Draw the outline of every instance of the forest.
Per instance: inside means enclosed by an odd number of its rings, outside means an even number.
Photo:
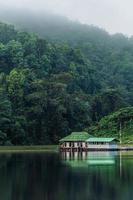
[[[57,144],[59,139],[74,131],[88,130],[91,134],[98,135],[118,135],[119,127],[119,120],[122,119],[124,138],[128,137],[127,142],[131,142],[133,135],[131,129],[127,135],[126,125],[130,130],[133,125],[132,121],[133,117],[133,37],[129,38],[121,34],[111,35],[105,31],[96,27],[78,24],[73,22],[69,28],[67,32],[65,28],[55,32],[52,30],[52,35],[48,34],[51,30],[47,30],[47,35],[45,35],[45,29],[40,32],[31,30],[24,30],[16,28],[12,25],[6,24],[1,22],[0,25],[0,145],[10,145]]]

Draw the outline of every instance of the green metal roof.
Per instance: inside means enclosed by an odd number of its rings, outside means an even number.
[[[119,141],[115,138],[104,138],[100,137],[102,138],[98,137],[93,137],[95,138],[90,138],[85,141],[88,142],[106,142]]]
[[[75,141],[76,142],[81,141],[85,141],[91,136],[86,132],[72,132],[71,134],[61,139],[60,142],[71,142]]]

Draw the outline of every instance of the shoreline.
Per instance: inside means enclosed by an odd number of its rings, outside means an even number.
[[[53,153],[51,152],[58,153],[59,151],[59,145],[35,145],[31,146],[0,146],[0,153],[42,153],[49,152]],[[116,150],[119,151],[133,151],[133,145],[122,145]],[[99,151],[98,149],[93,150],[96,151],[96,150]]]
[[[43,152],[41,153],[50,152],[58,152],[58,145],[36,145],[38,146],[32,145],[34,146],[0,146],[0,153],[39,153]]]

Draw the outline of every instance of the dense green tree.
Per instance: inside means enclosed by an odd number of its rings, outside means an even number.
[[[94,100],[93,98],[91,109],[92,113],[92,120],[94,121],[98,121],[103,117],[107,115],[120,109],[120,108],[128,106],[125,101],[123,97],[122,98],[122,94],[117,90],[113,89],[109,89],[105,91],[98,95],[94,96]]]
[[[2,87],[0,87],[0,144],[3,145],[7,144],[9,140],[9,144],[10,142],[9,137],[11,136],[9,135],[11,131],[12,117],[12,111],[11,104],[10,100],[9,100],[5,90],[4,85],[2,89]],[[2,79],[4,78],[0,77],[0,83],[2,86]]]

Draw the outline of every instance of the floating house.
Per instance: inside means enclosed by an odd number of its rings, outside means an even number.
[[[94,149],[99,150],[117,150],[118,148],[118,146],[119,140],[118,140],[115,138],[107,138],[97,137],[93,137],[95,138],[90,138],[86,140],[87,145],[86,145],[88,150],[96,150]]]
[[[115,138],[93,137],[86,132],[72,132],[71,134],[65,137],[59,141],[60,145],[60,150],[63,151],[81,151],[100,150],[118,150],[118,146],[119,140],[118,140]]]
[[[60,150],[64,150],[68,151],[72,150],[77,151],[88,147],[87,146],[86,140],[89,139],[90,135],[86,132],[72,132],[71,134],[65,137],[59,141],[60,145]]]

